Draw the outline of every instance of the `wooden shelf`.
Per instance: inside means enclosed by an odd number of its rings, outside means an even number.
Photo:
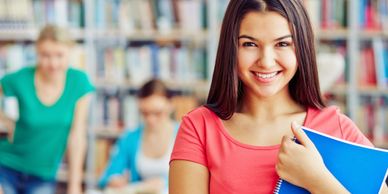
[[[338,96],[339,95],[346,95],[347,93],[347,85],[345,84],[340,84],[338,85],[338,84],[328,90],[327,92],[326,90],[326,94],[330,94]]]
[[[388,149],[388,141],[376,141],[372,143],[376,146],[376,147],[384,149]]]
[[[59,169],[57,173],[56,180],[57,182],[62,183],[67,183],[68,179],[68,171],[64,169]],[[92,181],[97,181],[96,178],[90,177],[86,177],[88,176],[84,175],[83,180],[84,183]]]
[[[0,31],[0,41],[35,41],[38,35],[39,31],[38,29],[30,28],[22,29],[24,28],[18,29],[13,29],[1,28]],[[72,37],[76,40],[83,40],[84,38],[84,30],[80,29],[70,29],[71,37]]]
[[[166,80],[164,81],[169,89],[177,91],[188,92],[197,95],[200,97],[206,96],[210,88],[210,83],[206,80],[202,80],[190,82],[186,81],[180,81]],[[142,86],[139,84],[131,83],[130,81],[126,81],[120,82],[112,80],[97,79],[94,83],[96,87],[103,90],[106,89],[115,89],[113,90],[120,89],[132,89],[136,90],[140,88]]]
[[[360,87],[358,88],[358,92],[360,95],[371,96],[388,96],[388,89],[381,89],[376,87],[370,86],[372,87]]]
[[[346,40],[348,37],[348,30],[344,29],[325,29],[323,30],[319,30],[315,31],[316,37],[320,40]]]
[[[320,40],[347,40],[349,37],[349,31],[346,29],[322,29],[324,30],[319,30],[315,31],[316,37]],[[382,30],[364,30],[362,29],[357,32],[360,39],[365,40],[367,40],[375,38],[388,38],[388,31]]]
[[[387,31],[375,30],[364,30],[359,32],[359,35],[361,39],[372,39],[377,37],[380,38],[388,38],[388,33]]]
[[[97,138],[106,139],[115,139],[119,137],[124,131],[124,129],[121,129],[117,127],[102,127],[104,128],[95,129],[95,135]]]
[[[388,88],[386,89],[382,89],[377,87],[371,86],[366,86],[364,87],[360,87],[356,88],[357,92],[359,95],[368,96],[377,96],[375,97],[382,96],[388,96]],[[347,95],[348,93],[348,86],[346,85],[338,85],[333,87],[326,93],[330,94],[337,95]]]
[[[98,39],[118,39],[117,37],[123,38],[128,40],[137,41],[147,41],[151,40],[163,44],[163,42],[180,41],[186,41],[203,43],[206,39],[207,41],[208,34],[207,30],[202,30],[198,32],[185,31],[180,29],[174,29],[170,31],[163,32],[155,30],[156,31],[140,31],[126,32],[119,30],[111,29],[113,30],[94,30],[93,32],[97,40]]]

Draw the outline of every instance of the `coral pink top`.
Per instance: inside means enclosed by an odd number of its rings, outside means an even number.
[[[244,144],[239,142],[231,136],[225,128],[220,118],[212,111],[204,107],[200,107],[189,113],[183,119],[176,140],[170,162],[174,160],[186,160],[200,164],[209,169],[210,177],[209,194],[266,194],[272,193],[279,178],[275,170],[275,166],[280,145],[268,146],[256,146]],[[320,110],[308,108],[305,121],[304,126],[326,134],[364,145],[373,146],[349,118],[339,112],[338,108],[334,107],[330,107]]]

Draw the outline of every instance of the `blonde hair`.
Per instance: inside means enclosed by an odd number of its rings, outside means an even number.
[[[73,39],[70,37],[70,33],[64,28],[57,26],[49,24],[42,28],[40,32],[38,37],[37,42],[38,43],[42,42],[46,40],[55,41],[53,42],[61,43],[65,44],[69,46],[73,45],[74,43]]]

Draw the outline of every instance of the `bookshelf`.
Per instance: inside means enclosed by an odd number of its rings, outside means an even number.
[[[91,132],[89,134],[91,140],[87,161],[87,165],[89,177],[99,177],[107,163],[110,149],[123,130],[135,127],[139,121],[139,114],[136,108],[136,98],[134,94],[145,80],[152,77],[158,77],[165,81],[170,89],[176,94],[172,101],[176,108],[175,117],[178,121],[182,115],[196,106],[198,100],[205,100],[209,85],[209,78],[212,74],[212,66],[215,56],[217,29],[218,22],[214,20],[214,10],[218,10],[217,1],[197,0],[167,0],[163,1],[153,0],[132,1],[128,0],[115,1],[95,0],[85,0],[85,31],[89,33],[87,38],[90,56],[94,56],[88,63],[92,67],[89,71],[97,88],[97,94],[93,103]],[[89,179],[87,186],[89,190],[96,189],[97,179]]]
[[[342,111],[347,114],[377,147],[387,148],[388,136],[387,108],[388,90],[387,86],[388,42],[387,30],[388,22],[387,18],[388,2],[383,0],[362,0],[358,1],[346,0],[305,0],[306,6],[310,14],[315,27],[317,37],[318,49],[318,53],[323,52],[336,52],[340,53],[345,57],[346,63],[344,75],[326,94],[329,98],[329,104],[339,105]]]
[[[111,1],[103,0],[20,0],[16,1],[8,0],[0,0],[0,75],[7,73],[27,65],[33,65],[36,60],[34,42],[41,27],[48,23],[52,23],[69,28],[72,36],[78,43],[72,65],[86,70],[98,89],[90,113],[90,125],[88,131],[88,152],[86,160],[86,172],[84,180],[87,189],[95,189],[97,177],[96,168],[101,167],[101,163],[95,161],[101,148],[106,155],[111,145],[125,128],[134,127],[139,121],[134,94],[143,81],[151,77],[159,77],[165,80],[170,88],[177,92],[178,97],[173,100],[179,110],[175,113],[177,118],[194,106],[196,101],[191,96],[201,99],[205,98],[209,86],[208,79],[211,75],[213,58],[217,41],[213,38],[217,32],[213,25],[219,23],[211,17],[214,10],[218,10],[216,1],[196,0],[168,0],[164,1],[152,0],[144,0],[140,1],[124,0]],[[66,169],[60,169],[57,180],[62,184],[66,184]],[[175,64],[174,68],[168,65]]]
[[[191,96],[204,100],[208,91],[213,68],[221,22],[228,0],[143,0],[139,1],[123,0],[17,0],[0,0],[0,75],[35,61],[33,45],[40,27],[50,22],[69,27],[72,35],[78,43],[77,50],[72,63],[88,72],[96,86],[97,90],[90,113],[90,126],[88,132],[89,143],[87,156],[85,181],[87,189],[96,189],[96,181],[100,170],[106,161],[110,146],[125,128],[134,127],[139,121],[134,93],[144,80],[154,76],[164,78],[170,88],[177,92],[178,96],[190,96],[186,98],[178,98],[175,103],[181,107],[187,104],[195,107],[195,100]],[[319,52],[339,52],[346,58],[345,74],[327,94],[331,96],[330,103],[341,106],[343,111],[360,126],[365,133],[380,147],[388,148],[388,113],[388,87],[377,87],[377,83],[365,86],[359,84],[359,69],[362,53],[362,46],[373,47],[373,41],[383,43],[383,50],[387,52],[388,36],[387,6],[376,6],[388,1],[380,0],[305,0],[315,27]],[[383,8],[374,15],[381,16],[379,27],[374,27],[360,28],[359,19],[364,12],[368,2],[375,2],[371,5]],[[66,172],[61,171],[58,179],[66,183]],[[187,107],[177,113],[177,119],[184,112],[191,107]],[[367,108],[372,116],[365,116]],[[388,59],[384,59],[385,69]],[[334,16],[329,13],[339,13]],[[366,123],[373,123],[369,127]],[[11,57],[6,53],[12,53]]]

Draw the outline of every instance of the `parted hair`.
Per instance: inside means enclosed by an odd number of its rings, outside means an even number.
[[[325,107],[320,93],[315,50],[313,30],[306,10],[302,0],[230,0],[225,14],[223,19],[215,63],[214,71],[208,96],[205,106],[212,110],[222,119],[226,120],[231,118],[241,101],[244,93],[241,80],[239,79],[237,69],[237,60],[238,40],[241,21],[248,12],[275,12],[281,15],[288,21],[295,47],[295,51],[298,65],[297,71],[293,78],[290,80],[289,87],[290,94],[294,101],[305,107],[310,107],[319,109]]]

